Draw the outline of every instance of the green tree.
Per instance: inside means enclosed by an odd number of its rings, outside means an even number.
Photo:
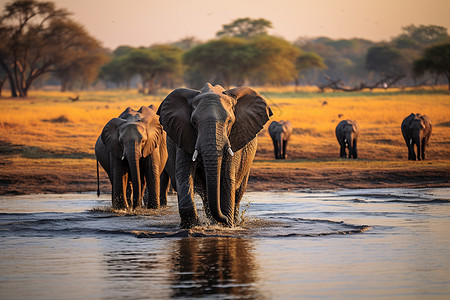
[[[299,39],[295,44],[304,51],[315,53],[322,57],[327,68],[326,69],[315,69],[302,72],[307,74],[311,77],[315,76],[315,80],[319,81],[325,76],[335,79],[339,79],[349,84],[359,84],[363,80],[368,80],[369,73],[365,67],[365,60],[368,49],[373,46],[373,42],[363,39],[340,39],[336,40],[324,37],[307,40],[303,39]]]
[[[432,46],[426,49],[423,57],[415,61],[413,66],[414,74],[417,76],[421,76],[427,71],[439,75],[443,74],[447,78],[448,82],[448,88],[450,91],[450,43],[443,44]]]
[[[397,37],[393,39],[393,43],[397,48],[402,49],[408,48],[411,49],[422,49],[425,47],[435,44],[446,42],[450,41],[450,37],[447,32],[447,28],[441,26],[433,25],[422,25],[416,26],[411,24],[402,28],[403,32]]]
[[[257,19],[245,18],[238,18],[229,24],[223,25],[222,30],[216,33],[216,37],[237,37],[247,39],[260,35],[268,35],[268,29],[272,27],[272,23],[265,19],[261,18]]]
[[[173,82],[176,78],[181,77],[181,58],[182,50],[176,47],[165,45],[156,45],[149,48],[142,48],[134,49],[126,54],[124,59],[125,71],[129,74],[137,74],[141,77],[142,83],[142,92],[150,94],[155,93],[163,84]]]
[[[241,85],[244,81],[252,67],[252,63],[254,53],[252,48],[247,41],[241,38],[229,37],[225,37],[220,39],[211,41],[194,47],[186,52],[183,57],[183,61],[187,67],[186,74],[188,75],[186,79],[191,84],[196,87],[201,86],[205,81],[209,81],[219,83],[229,88],[232,84]]]
[[[254,83],[259,84],[273,84],[277,85],[293,81],[297,77],[296,60],[301,53],[299,49],[290,43],[283,39],[271,36],[258,36],[249,41],[252,48],[253,57],[252,58],[252,68],[250,76],[250,80]]]
[[[295,67],[297,72],[297,76],[294,78],[296,87],[296,89],[299,84],[299,80],[304,77],[304,72],[311,69],[315,68],[320,69],[326,69],[327,67],[325,63],[323,58],[317,54],[313,52],[304,52],[302,51],[298,56],[295,61]]]
[[[53,2],[43,2],[32,0],[17,0],[11,3],[6,4],[3,15],[0,16],[0,37],[2,41],[0,48],[0,65],[6,73],[10,84],[12,96],[26,97],[28,90],[33,82],[44,74],[60,70],[64,67],[70,69],[74,73],[74,69],[88,67],[99,60],[87,59],[91,53],[95,52],[94,56],[98,55],[97,49],[99,45],[83,28],[67,17],[71,14],[64,9],[57,9]],[[83,58],[76,68],[71,60],[75,60]]]
[[[400,51],[390,46],[380,45],[369,48],[366,57],[366,68],[371,71],[378,73],[384,76],[404,76],[407,74],[409,66],[408,62]]]
[[[106,52],[102,47],[99,41],[89,36],[89,35],[82,26],[69,19],[64,21],[56,21],[52,27],[53,31],[49,34],[59,37],[59,41],[64,45],[64,54],[55,63],[53,68],[55,76],[61,81],[61,91],[72,90],[76,84],[82,89],[96,80],[101,66],[105,64],[108,60]]]
[[[103,80],[114,83],[118,87],[124,84],[128,89],[129,83],[133,74],[127,70],[126,65],[126,60],[124,55],[120,56],[114,57],[106,64],[101,67],[100,73],[99,77]]]

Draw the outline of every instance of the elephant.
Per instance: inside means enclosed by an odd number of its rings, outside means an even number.
[[[404,119],[401,125],[401,130],[407,146],[408,150],[408,160],[425,160],[425,149],[429,142],[430,137],[432,132],[432,126],[430,118],[428,116],[417,113],[412,113]],[[414,147],[416,144],[417,150],[417,156],[416,156]]]
[[[286,159],[286,148],[291,135],[293,130],[292,126],[290,121],[282,120],[278,122],[276,121],[272,121],[268,129],[271,138],[273,142],[274,148],[275,159]]]
[[[112,208],[117,209],[141,208],[144,196],[145,189],[147,185],[147,208],[157,208],[167,203],[160,203],[160,176],[164,169],[167,158],[166,134],[163,130],[153,104],[148,107],[142,106],[137,112],[129,107],[117,118],[113,118],[106,124],[97,140],[95,147],[95,153],[97,160],[97,177],[99,177],[98,170],[98,162],[104,168],[108,175],[112,188]]]
[[[160,122],[167,133],[167,145],[169,158],[166,166],[167,174],[176,189],[178,200],[178,206],[182,228],[191,228],[200,224],[194,201],[194,192],[198,193],[202,198],[206,214],[210,219],[226,226],[233,226],[237,223],[239,211],[239,205],[247,185],[250,168],[256,152],[257,142],[257,134],[264,126],[272,114],[271,109],[259,93],[248,87],[241,87],[225,90],[222,86],[206,83],[201,90],[182,88],[173,90],[162,102],[157,113],[160,117]]]
[[[342,120],[337,126],[335,130],[336,136],[338,141],[340,145],[340,158],[347,158],[346,149],[347,147],[349,152],[348,154],[348,158],[352,158],[357,159],[357,142],[359,135],[359,126],[357,122],[353,120]]]

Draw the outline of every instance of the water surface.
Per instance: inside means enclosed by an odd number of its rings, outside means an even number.
[[[431,189],[390,189],[282,192],[247,192],[241,205],[244,221],[242,226],[232,229],[206,224],[189,231],[180,230],[175,196],[169,198],[169,207],[156,212],[145,211],[139,214],[112,212],[108,195],[98,198],[93,194],[37,195],[0,197],[0,299],[124,299],[212,298],[217,299],[284,299],[315,298],[345,299],[352,298],[418,299],[427,298],[448,299],[450,295],[450,188]]]

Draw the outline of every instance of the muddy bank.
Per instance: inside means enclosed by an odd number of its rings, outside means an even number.
[[[285,165],[260,166],[255,163],[251,171],[247,191],[294,190],[302,189],[325,190],[361,188],[377,188],[402,187],[409,188],[432,187],[450,187],[450,167],[446,164],[427,165],[413,164],[409,167],[399,167],[353,168],[346,166],[335,166],[329,167],[318,162],[318,166],[312,167],[290,168]],[[61,166],[62,162],[57,163],[50,161],[45,163],[41,161],[39,166],[12,164],[0,171],[0,195],[15,194],[86,192],[97,191],[97,183],[95,161],[90,162],[80,165],[72,165],[68,167]],[[100,178],[100,189],[102,193],[110,193],[111,188],[105,173],[101,169]]]

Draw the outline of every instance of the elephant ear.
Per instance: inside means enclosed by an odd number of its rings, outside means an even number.
[[[123,153],[123,150],[119,142],[119,127],[126,123],[126,120],[119,118],[112,118],[105,126],[101,134],[101,139],[102,141],[110,152],[117,157],[122,157]]]
[[[157,112],[160,117],[159,120],[167,134],[176,144],[178,146],[188,153],[193,154],[197,137],[195,129],[190,122],[191,112],[191,108],[190,104],[192,99],[197,96],[200,92],[196,90],[181,88],[173,91],[163,100]]]
[[[231,130],[230,139],[231,146],[233,151],[237,151],[244,147],[248,143],[255,138],[257,134],[264,126],[269,119],[273,114],[269,106],[259,93],[248,87],[241,87],[228,90],[225,93],[236,99],[235,114],[236,119]]]
[[[161,139],[163,135],[163,129],[159,121],[159,117],[157,116],[155,111],[146,107],[145,106],[145,110],[146,116],[140,121],[146,123],[147,133],[147,141],[143,149],[143,157],[146,157],[153,153],[155,149],[160,143]]]

